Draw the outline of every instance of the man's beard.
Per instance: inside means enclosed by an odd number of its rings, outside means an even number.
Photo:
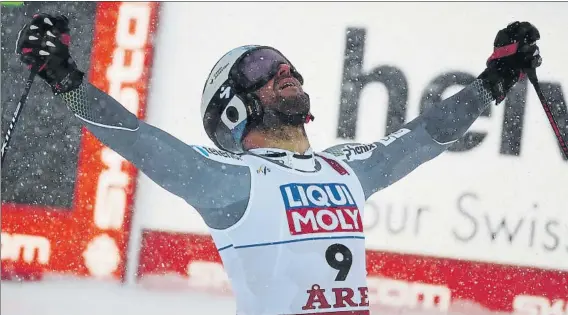
[[[279,97],[276,105],[274,106],[269,106],[282,114],[289,115],[307,115],[310,110],[310,101],[309,97],[306,93],[302,92],[303,93],[283,98],[285,97]]]
[[[302,93],[297,95],[286,97],[287,98],[281,97],[277,98],[276,104],[264,105],[264,111],[262,121],[257,127],[260,130],[267,131],[277,129],[283,126],[303,126],[305,122],[306,118],[310,111],[310,101],[308,93]]]
[[[286,98],[280,97],[276,104],[262,104],[263,112],[261,120],[257,120],[246,128],[245,134],[253,130],[259,131],[270,137],[284,141],[295,140],[299,130],[305,137],[304,125],[307,117],[310,112],[310,99],[308,93],[303,93]]]

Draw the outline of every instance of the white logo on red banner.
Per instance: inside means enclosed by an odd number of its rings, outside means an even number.
[[[291,235],[337,232],[362,232],[363,227],[360,212],[351,193],[346,185],[342,184],[288,184],[280,187],[281,192],[284,202]]]

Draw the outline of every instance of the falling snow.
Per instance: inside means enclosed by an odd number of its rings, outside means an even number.
[[[488,301],[496,308],[517,308],[538,315],[568,315],[568,297],[553,295],[568,290],[568,255],[568,223],[565,209],[553,209],[544,220],[538,217],[550,200],[560,200],[558,194],[542,192],[540,204],[523,194],[500,191],[483,196],[472,191],[485,185],[476,182],[478,174],[497,172],[496,167],[481,163],[482,159],[501,159],[504,168],[523,162],[528,153],[534,167],[512,175],[511,183],[519,184],[522,175],[546,184],[548,180],[537,175],[547,164],[534,156],[542,150],[558,158],[552,162],[564,163],[553,137],[535,137],[539,132],[534,122],[544,115],[534,97],[530,83],[522,82],[514,87],[506,102],[499,107],[488,108],[481,114],[485,120],[474,125],[477,131],[469,133],[451,146],[449,154],[478,154],[478,159],[466,165],[469,170],[442,189],[434,189],[436,178],[421,182],[425,192],[451,194],[454,187],[472,181],[470,190],[446,203],[458,204],[455,216],[434,216],[443,204],[419,204],[404,191],[399,204],[377,198],[366,205],[367,219],[364,225],[382,238],[375,243],[389,249],[391,254],[373,253],[374,263],[368,265],[372,314],[396,315],[480,315],[497,314],[479,305]],[[1,315],[76,315],[235,314],[235,304],[214,247],[208,238],[178,232],[187,224],[206,227],[198,213],[157,186],[148,187],[149,179],[143,174],[138,193],[152,195],[152,205],[160,211],[156,225],[164,224],[161,218],[176,211],[188,222],[170,222],[173,232],[142,239],[143,226],[134,224],[131,238],[117,243],[115,235],[121,232],[82,226],[76,217],[71,218],[81,231],[62,231],[57,240],[2,231],[2,259],[23,258],[32,260],[67,259],[49,255],[58,247],[71,244],[84,250],[66,254],[82,259],[81,266],[71,265],[71,274],[36,273],[32,262],[30,275],[22,276],[10,267],[2,268]],[[393,61],[389,52],[381,51],[375,56],[369,55],[369,48],[383,43],[372,38],[389,37],[375,29],[354,25],[345,29],[341,39],[341,65],[325,65],[342,74],[334,85],[334,101],[339,109],[332,131],[341,140],[360,140],[365,131],[380,125],[381,133],[390,134],[416,114],[424,112],[475,79],[471,73],[450,66],[432,77],[421,77],[423,86],[417,87],[416,71]],[[82,137],[81,124],[40,78],[36,78],[12,138],[1,173],[1,202],[6,205],[18,204],[54,208],[43,217],[33,212],[23,224],[35,225],[40,217],[50,222],[60,222],[61,214],[70,214],[75,203],[78,178],[85,174],[78,173],[78,159]],[[1,133],[5,134],[25,85],[28,71],[14,53],[19,29],[35,13],[46,12],[71,16],[71,53],[79,68],[89,77],[94,39],[95,2],[27,2],[21,6],[3,6],[1,12]],[[559,73],[547,76],[543,86],[564,135],[568,135],[568,114],[566,106],[566,76]],[[451,229],[461,248],[455,249],[463,259],[431,258],[449,249],[444,246],[434,248],[432,241],[441,231],[431,231],[430,238],[421,236],[422,230],[434,226]],[[364,86],[381,85],[386,93],[382,104],[387,115],[378,123],[369,113],[377,108],[358,106],[376,95]],[[412,254],[428,252],[428,257],[408,255],[401,258],[389,244],[409,235],[416,238],[413,247],[404,241]],[[468,261],[470,240],[486,247],[484,259],[502,261],[503,265]],[[145,273],[138,284],[133,284],[134,270],[143,265],[169,271],[157,275]],[[549,270],[508,266],[512,256],[523,261],[538,262]],[[165,258],[153,252],[138,255],[145,243],[151,241],[168,254]],[[401,307],[424,302],[432,291],[433,306],[429,309],[409,309]],[[127,283],[119,283],[108,277],[120,268],[127,269]],[[99,219],[104,224],[121,227],[124,216]],[[237,196],[231,191],[202,191],[201,196]],[[30,252],[18,247],[21,239],[26,238],[36,246]],[[400,45],[412,45],[421,38],[398,38]],[[94,280],[75,277],[86,270],[100,279]],[[210,24],[192,32],[201,32],[217,26],[213,15]],[[521,209],[513,215],[499,208],[504,205]],[[444,111],[452,122],[459,123],[461,116]],[[123,262],[122,247],[135,259]],[[568,183],[566,168],[558,168],[550,177],[564,173]],[[107,152],[110,160],[122,162],[115,152]],[[83,234],[96,235],[88,241],[76,241]],[[507,195],[491,204],[487,199],[496,198],[498,192]],[[447,245],[451,237],[440,236],[439,243]],[[237,220],[229,214],[218,211],[216,215]],[[309,130],[315,137],[329,131]],[[212,199],[209,203],[213,208],[222,202]],[[97,205],[88,205],[85,210],[93,212]],[[422,277],[431,283],[409,280]],[[219,169],[230,172],[231,168],[223,164]],[[458,101],[459,105],[467,108],[471,103]],[[175,119],[188,120],[184,112]],[[155,32],[149,39],[153,44],[157,40]],[[384,156],[385,162],[392,162],[393,156]],[[459,24],[456,29],[476,26]],[[480,144],[488,155],[479,154]],[[470,300],[453,299],[456,294]],[[322,97],[313,94],[312,103]],[[474,302],[476,293],[483,301]],[[504,117],[492,126],[496,117]],[[498,248],[506,248],[500,257]],[[416,252],[418,243],[425,245]],[[179,37],[187,30],[179,30]],[[421,46],[419,50],[434,48]],[[554,297],[543,297],[551,292]]]

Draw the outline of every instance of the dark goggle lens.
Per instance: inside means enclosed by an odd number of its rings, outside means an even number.
[[[280,64],[287,64],[291,66],[288,60],[278,52],[271,49],[262,48],[253,51],[242,59],[237,66],[237,82],[243,89],[249,89],[260,83],[269,81],[276,73]]]

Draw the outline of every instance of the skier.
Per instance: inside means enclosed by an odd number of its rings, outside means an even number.
[[[487,61],[485,70],[474,81],[459,92],[435,105],[397,131],[376,142],[364,144],[352,143],[335,146],[317,153],[312,150],[303,126],[314,118],[310,110],[310,100],[303,88],[303,78],[289,60],[275,48],[255,45],[238,47],[225,54],[213,68],[205,83],[202,94],[201,115],[205,131],[218,148],[189,145],[163,131],[140,120],[111,97],[84,80],[83,75],[70,56],[68,19],[64,17],[38,13],[20,32],[16,49],[22,62],[30,66],[42,66],[38,74],[84,125],[101,141],[129,161],[161,187],[183,199],[197,210],[208,226],[232,285],[238,314],[369,314],[369,296],[366,283],[365,240],[362,222],[365,201],[373,194],[399,180],[422,164],[439,155],[462,136],[482,112],[494,101],[501,102],[526,69],[540,67],[541,59],[536,42],[540,37],[537,29],[528,22],[514,22],[498,32],[494,42],[494,51]]]

